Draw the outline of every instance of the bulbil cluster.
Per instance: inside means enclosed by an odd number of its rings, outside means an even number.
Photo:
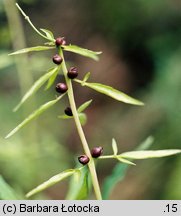
[[[91,150],[91,154],[93,158],[97,158],[101,156],[103,152],[103,147],[95,147]],[[88,156],[86,155],[82,155],[78,157],[79,162],[83,165],[86,165],[90,160]]]
[[[70,67],[67,73],[67,77],[70,79],[73,79],[77,77],[78,75],[78,71],[77,67]],[[101,147],[95,147],[91,150],[91,154],[93,158],[98,158],[103,152],[103,148]],[[65,93],[68,89],[67,84],[65,83],[58,83],[55,88],[58,93]],[[59,37],[55,40],[55,44],[58,49],[61,46],[67,45],[64,37]],[[90,160],[88,156],[86,155],[82,155],[78,157],[79,162],[83,165],[86,165]],[[56,65],[60,65],[63,61],[63,59],[60,55],[56,54],[55,54],[52,59],[53,61]],[[64,111],[64,113],[68,116],[73,116],[73,115],[72,111],[70,107],[67,107]]]
[[[55,90],[59,93],[65,93],[68,89],[68,88],[66,83],[58,83],[55,88]],[[70,68],[67,73],[68,78],[73,79],[77,77],[78,75],[78,71],[76,67],[70,67]],[[64,37],[59,37],[55,40],[55,44],[58,49],[61,46],[66,45],[66,42]],[[56,54],[55,54],[52,59],[52,60],[56,65],[60,65],[63,61],[63,59],[60,55]],[[73,116],[72,111],[70,107],[67,107],[64,111],[66,115],[71,116]]]

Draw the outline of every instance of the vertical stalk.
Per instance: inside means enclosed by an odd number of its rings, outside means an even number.
[[[4,6],[8,22],[9,30],[11,38],[12,45],[14,50],[18,50],[23,48],[26,47],[26,42],[22,25],[21,20],[19,14],[16,9],[15,4],[15,0],[4,0]],[[14,57],[16,67],[17,71],[20,88],[21,95],[22,97],[27,90],[33,83],[34,82],[32,74],[29,67],[29,62],[27,54],[26,54],[20,58],[15,56]],[[28,137],[32,139],[35,144],[37,140],[37,135],[36,131],[37,131],[36,127],[36,123],[35,122],[31,128],[30,132],[32,133],[28,132]],[[30,108],[34,108],[36,103],[36,99],[32,97],[32,101],[31,106],[25,104],[23,108],[23,117],[27,116],[27,111],[31,110]],[[25,138],[27,135],[26,133]]]
[[[15,5],[15,1],[13,0],[4,0],[4,5],[7,17],[11,39],[12,45],[14,50],[18,50],[23,48],[26,47],[26,43],[24,35],[24,33],[19,15],[17,12]],[[33,79],[30,72],[29,73],[28,60],[26,54],[24,56],[20,58],[15,56],[14,57],[18,74],[19,83],[20,85],[20,89],[22,96],[23,96],[26,91],[28,86],[29,86],[33,83]],[[26,77],[25,74],[25,70],[26,72]]]
[[[63,58],[62,67],[63,72],[65,77],[66,83],[68,87],[68,95],[69,101],[72,111],[76,127],[84,150],[86,155],[90,158],[88,165],[90,172],[91,177],[93,186],[95,193],[95,195],[98,200],[102,200],[102,198],[99,184],[96,171],[95,164],[90,152],[90,150],[81,124],[79,118],[77,111],[77,110],[74,97],[72,84],[71,79],[70,80],[67,76],[67,70],[63,53],[62,49],[60,47],[59,52],[60,56]]]

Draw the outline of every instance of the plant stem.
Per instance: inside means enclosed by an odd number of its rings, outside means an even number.
[[[13,50],[18,50],[23,48],[26,47],[26,41],[21,21],[19,14],[16,9],[15,4],[15,0],[4,0],[4,6],[7,17],[10,35],[13,48]],[[30,67],[29,66],[29,60],[27,55],[26,53],[23,57],[19,58],[15,56],[14,57],[16,67],[18,75],[18,77],[20,88],[21,96],[25,95],[24,94],[27,90],[33,83],[34,82]],[[32,128],[32,125],[31,128],[30,132],[32,133],[28,132],[29,139],[31,136],[31,138],[35,144],[37,141],[37,127],[35,121]],[[23,108],[23,117],[25,117],[30,110],[36,106],[36,100],[34,97],[32,100],[31,106],[25,104]],[[27,137],[27,134],[25,134],[25,137]],[[25,74],[26,71],[26,76]]]
[[[22,14],[24,16],[25,20],[27,20],[30,25],[34,30],[36,32],[42,37],[53,42],[53,40],[51,40],[43,34],[34,26],[29,17],[29,15],[28,17],[18,4],[17,2],[16,5],[19,10]]]
[[[90,161],[89,161],[88,165],[90,172],[91,177],[93,186],[94,187],[95,195],[98,200],[102,200],[102,197],[98,180],[96,170],[94,161],[91,155],[89,147],[81,124],[79,118],[77,111],[77,110],[74,97],[72,84],[71,79],[70,80],[67,76],[67,70],[64,58],[62,49],[60,47],[59,52],[60,56],[63,58],[62,67],[63,72],[65,77],[66,83],[68,87],[68,93],[69,101],[72,111],[74,119],[77,129],[78,133],[82,143],[85,154],[89,157]]]
[[[100,156],[99,159],[103,159],[116,158],[116,155],[107,155],[103,156]]]

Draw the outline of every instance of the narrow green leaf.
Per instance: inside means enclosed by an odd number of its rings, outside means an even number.
[[[113,137],[112,142],[112,147],[114,155],[117,155],[118,151],[118,149],[117,144],[115,139]]]
[[[71,180],[68,194],[66,198],[66,199],[71,200],[83,200],[87,199],[89,192],[89,172],[87,167],[82,167],[84,168],[80,170],[80,173],[75,173],[71,178]]]
[[[45,90],[48,90],[53,84],[54,83],[57,76],[58,75],[59,67],[56,67],[56,70],[53,71],[55,72],[51,75],[45,88]]]
[[[22,122],[8,134],[5,138],[9,138],[10,137],[18,131],[28,123],[32,120],[34,119],[44,112],[51,107],[61,99],[65,94],[64,94],[60,96],[54,100],[48,102],[41,106],[31,114]]]
[[[7,185],[7,183],[0,174],[0,199],[3,200],[18,200],[18,196],[17,196],[15,191],[11,188],[11,185],[10,187],[8,183]]]
[[[55,41],[55,40],[54,36],[52,32],[46,29],[41,28],[40,30],[44,32],[46,34],[47,38],[51,40],[51,41]]]
[[[77,169],[77,172],[73,173],[75,174],[71,176],[70,180],[67,194],[65,199],[68,200],[73,200],[77,193],[79,187],[79,183],[82,176],[81,169]],[[84,170],[84,167],[83,168]]]
[[[58,68],[59,67],[55,67],[51,69],[48,71],[49,72],[45,74],[39,78],[27,92],[23,97],[20,102],[13,110],[14,112],[18,110],[23,103],[31,96],[47,81],[53,74],[57,72]]]
[[[83,83],[87,81],[90,77],[91,73],[89,72],[87,72],[84,77],[83,79]]]
[[[115,99],[116,100],[126,103],[136,105],[144,105],[144,103],[127,95],[122,92],[115,89],[109,86],[98,83],[92,83],[84,82],[79,80],[75,80],[75,81],[80,83],[82,84],[83,82],[83,85],[93,89],[98,92],[106,95]]]
[[[181,153],[181,150],[177,149],[171,149],[167,150],[153,150],[133,151],[127,152],[120,154],[120,157],[132,159],[140,159],[157,158],[164,157],[173,155]]]
[[[22,54],[35,51],[42,51],[46,50],[55,49],[55,46],[37,46],[35,47],[25,48],[14,52],[9,54],[10,55],[15,55]]]
[[[80,113],[82,112],[91,104],[92,100],[92,99],[88,101],[87,101],[80,106],[77,111]]]
[[[131,165],[136,165],[136,164],[130,161],[120,157],[117,157],[117,161],[118,160],[123,163]]]
[[[80,47],[75,45],[69,45],[67,46],[62,46],[65,51],[69,51],[74,53],[79,54],[83,56],[91,58],[97,61],[98,61],[99,57],[98,59],[98,55],[102,53],[103,52],[96,52],[86,49]]]
[[[50,179],[41,184],[26,194],[26,196],[27,198],[31,196],[48,188],[59,182],[72,175],[76,172],[78,171],[74,169],[70,169],[68,170],[67,170],[50,178]]]

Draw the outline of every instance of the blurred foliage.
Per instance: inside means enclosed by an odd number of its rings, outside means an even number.
[[[142,140],[150,134],[154,136],[155,142],[151,149],[180,148],[181,144],[181,104],[180,100],[181,84],[181,65],[180,61],[181,51],[181,6],[179,1],[168,0],[164,1],[128,0],[116,1],[105,0],[89,1],[61,0],[46,1],[40,0],[19,0],[18,3],[23,5],[38,26],[43,27],[52,27],[56,34],[64,33],[72,41],[77,44],[84,43],[90,47],[99,47],[102,45],[90,40],[99,34],[102,42],[103,55],[109,52],[112,58],[114,52],[117,56],[116,62],[124,62],[128,69],[127,74],[131,73],[130,92],[134,94],[140,94],[146,105],[143,109],[116,104],[110,100],[105,101],[101,98],[94,96],[92,105],[88,112],[88,124],[85,128],[91,146],[103,145],[105,154],[111,151],[110,141],[113,136],[118,140],[120,152],[124,150],[132,150]],[[12,42],[10,38],[6,14],[4,10],[3,1],[0,1],[0,116],[1,120],[0,133],[0,173],[4,178],[18,193],[22,195],[53,175],[73,166],[75,155],[82,151],[80,147],[76,132],[72,126],[72,121],[68,122],[57,118],[58,114],[62,116],[64,108],[67,104],[65,100],[38,119],[35,123],[24,129],[15,136],[8,140],[3,140],[6,134],[24,118],[23,109],[13,114],[12,110],[20,99],[20,86],[14,59],[6,54],[12,52]],[[166,159],[156,160],[139,164],[128,172],[128,176],[121,182],[111,194],[111,199],[181,199],[180,185],[181,177],[180,167],[181,163],[180,156]],[[28,60],[34,80],[52,66],[48,59],[53,55],[52,51],[48,51],[45,55],[39,54],[28,55]],[[98,172],[101,180],[109,175],[115,162],[105,161],[98,164]],[[50,190],[42,196],[34,198],[65,198],[66,184],[61,189],[57,187]],[[37,93],[35,107],[53,98],[55,94],[52,87],[47,95],[41,88]],[[105,74],[112,74],[107,68],[110,57],[101,62],[102,72],[95,64],[95,72],[101,71],[100,78]],[[27,44],[36,45],[36,38],[29,28],[25,27]],[[80,60],[68,55],[71,64],[83,66],[83,58]],[[33,101],[27,101],[28,113],[33,110]],[[120,79],[121,73],[113,77],[115,81]],[[79,88],[75,95],[80,95]],[[78,106],[81,100],[78,96]],[[86,98],[91,99],[89,93]],[[23,72],[26,79],[26,71]],[[85,95],[86,91],[81,93]]]

